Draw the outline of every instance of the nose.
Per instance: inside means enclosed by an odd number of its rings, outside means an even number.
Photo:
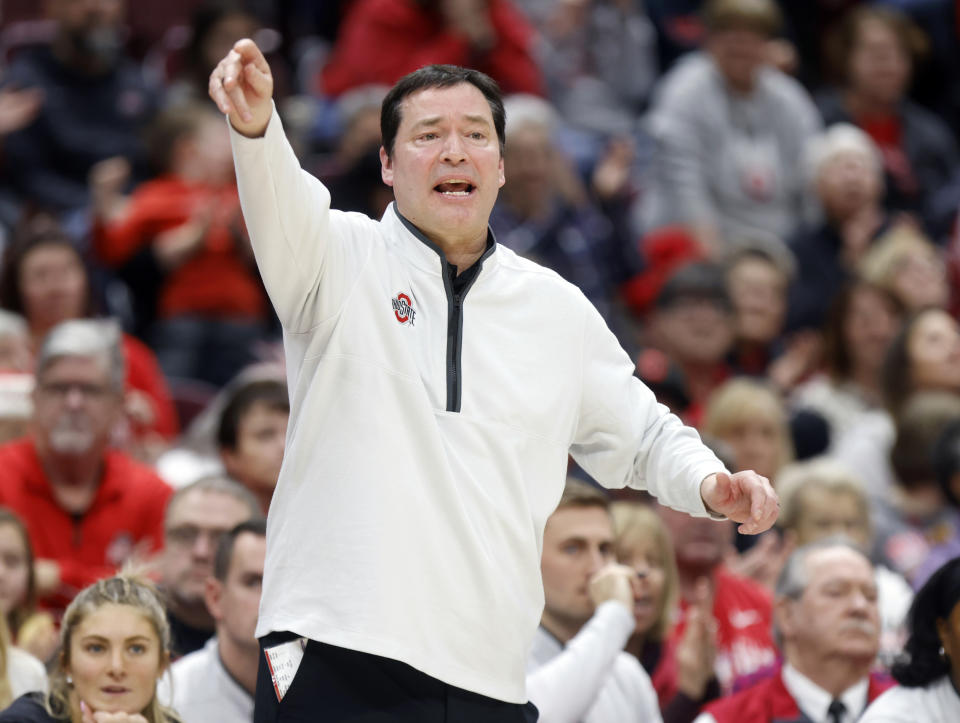
[[[192,551],[195,558],[208,559],[213,555],[213,546],[211,536],[202,532],[201,534],[198,534],[193,546]]]
[[[110,656],[110,667],[108,672],[111,677],[117,679],[124,677],[124,667],[123,652],[120,646],[112,648]]]
[[[452,164],[458,164],[466,159],[466,154],[462,138],[456,133],[450,133],[446,135],[443,146],[443,161]]]

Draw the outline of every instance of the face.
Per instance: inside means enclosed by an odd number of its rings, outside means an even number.
[[[949,290],[946,267],[939,254],[932,248],[918,248],[903,256],[899,261],[892,280],[893,292],[908,310],[917,310],[930,306],[945,308],[949,299]]]
[[[854,372],[865,369],[878,372],[892,340],[896,334],[900,318],[896,310],[886,297],[869,288],[861,288],[853,292],[844,323],[844,337]]]
[[[0,612],[5,616],[22,604],[26,601],[29,583],[28,552],[23,538],[15,525],[10,523],[0,524]]]
[[[663,557],[663,552],[654,537],[651,535],[643,539],[635,539],[630,549],[620,562],[636,570],[640,581],[640,595],[635,598],[634,613],[637,633],[645,634],[651,630],[663,614],[666,574],[665,569],[666,561]]]
[[[86,272],[76,252],[62,244],[47,244],[38,246],[28,252],[22,261],[19,274],[19,282],[25,315],[32,329],[43,331],[62,321],[83,317],[88,291]]]
[[[488,220],[500,187],[505,183],[504,166],[489,104],[481,92],[471,84],[466,83],[446,88],[429,88],[411,94],[401,103],[401,118],[391,158],[381,149],[382,179],[393,190],[399,212],[441,247],[481,243],[486,238]]]
[[[504,188],[504,192],[512,204],[520,208],[538,208],[544,200],[551,197],[554,189],[553,178],[553,164],[554,152],[548,130],[542,126],[530,124],[511,132],[505,151],[504,162],[505,168],[509,169],[510,179]]]
[[[613,559],[613,529],[609,512],[599,507],[564,507],[554,512],[545,525],[541,566],[545,596],[545,614],[576,625],[586,622],[593,615],[594,607],[588,592],[588,582],[602,567]]]
[[[876,19],[870,19],[861,23],[856,34],[855,43],[849,59],[849,82],[853,89],[866,95],[872,99],[887,104],[896,103],[905,93],[912,69],[910,57],[899,41],[895,32],[885,23]]]
[[[877,603],[877,590],[873,568],[864,556],[848,548],[834,547],[809,553],[806,562],[807,587],[798,600],[778,600],[776,606],[776,620],[785,640],[794,644],[803,655],[820,659],[838,657],[872,661],[879,650],[879,613]]]
[[[960,331],[956,322],[945,311],[931,310],[926,312],[915,322],[907,343],[907,350],[910,361],[912,381],[917,389],[939,389],[960,391]]]
[[[760,258],[744,257],[732,268],[728,276],[728,285],[736,316],[737,336],[742,340],[764,344],[771,343],[781,333],[786,311],[786,299],[787,281],[784,275],[772,264]]]
[[[220,18],[209,31],[202,48],[202,55],[205,65],[204,72],[208,74],[232,48],[235,42],[243,38],[252,37],[259,27],[253,18],[243,13],[232,13]]]
[[[734,89],[744,92],[752,89],[755,74],[764,61],[767,38],[752,30],[732,29],[712,33],[707,40],[707,49],[713,58],[721,74]]]
[[[224,582],[211,578],[208,583],[207,596],[208,607],[217,623],[218,635],[230,637],[235,644],[251,650],[258,650],[259,646],[254,634],[258,616],[264,565],[266,541],[264,537],[247,532],[236,537],[230,566]]]
[[[734,331],[733,316],[724,307],[712,300],[693,298],[680,298],[668,308],[658,309],[651,319],[657,337],[667,345],[666,351],[680,363],[711,364],[721,361],[727,354],[733,341]]]
[[[221,451],[228,474],[255,492],[271,492],[276,486],[283,457],[289,412],[272,408],[261,402],[255,402],[240,420],[238,427],[236,449]]]
[[[30,373],[33,368],[33,357],[28,336],[14,333],[10,333],[0,337],[0,372],[13,372]]]
[[[103,712],[136,714],[142,712],[154,697],[157,680],[165,668],[166,657],[154,628],[141,611],[129,605],[105,604],[86,616],[76,628],[70,639],[70,660],[64,670],[72,677],[74,705],[78,707],[81,700],[96,712]]]
[[[175,500],[167,516],[162,567],[163,584],[173,597],[186,604],[194,604],[203,601],[207,578],[213,573],[213,561],[218,541],[223,534],[250,517],[250,510],[244,503],[231,495],[222,492],[194,490]]]
[[[772,479],[778,471],[782,457],[783,431],[776,420],[766,415],[755,413],[746,418],[738,421],[716,436],[731,447],[739,469],[751,469],[764,476]]]
[[[850,218],[863,209],[876,204],[882,194],[883,182],[879,167],[875,161],[862,153],[849,150],[836,153],[823,164],[817,176],[817,193],[826,214],[830,218],[840,222]]]
[[[62,455],[80,455],[104,449],[109,442],[111,431],[119,418],[122,406],[120,393],[110,384],[106,361],[100,357],[70,357],[58,358],[48,365],[38,380],[34,395],[34,415],[33,424],[38,443],[42,450]]]
[[[858,545],[865,547],[870,543],[870,530],[866,510],[854,494],[846,492],[836,492],[816,486],[812,486],[801,492],[800,504],[801,508],[796,527],[797,545],[801,546],[830,536],[839,535],[845,536]]]
[[[213,185],[232,183],[235,177],[233,161],[228,130],[222,119],[212,116],[201,123],[195,136],[189,146],[204,169],[207,182]]]
[[[695,518],[684,513],[658,504],[657,511],[665,525],[673,542],[678,568],[682,571],[709,572],[721,562],[724,554],[732,539],[732,527],[728,521],[718,521],[707,518]]]

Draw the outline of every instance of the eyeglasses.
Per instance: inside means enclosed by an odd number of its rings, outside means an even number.
[[[226,529],[212,528],[202,528],[192,525],[181,525],[166,529],[166,538],[169,544],[176,545],[181,547],[192,548],[201,536],[206,537],[211,548],[216,548],[221,538],[227,531]]]
[[[65,399],[72,391],[76,391],[85,399],[99,400],[108,396],[111,390],[107,386],[76,382],[47,382],[38,385],[38,391],[43,395],[60,400]]]

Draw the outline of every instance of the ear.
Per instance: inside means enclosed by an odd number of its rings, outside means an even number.
[[[220,457],[228,476],[235,480],[238,479],[236,474],[239,462],[237,453],[233,450],[222,446],[219,450]]]
[[[935,622],[940,643],[943,646],[946,656],[952,660],[956,659],[951,648],[948,622],[941,618],[937,618]]]
[[[773,617],[775,626],[779,630],[784,641],[794,638],[797,631],[798,624],[795,613],[795,601],[786,597],[775,598],[773,610]]]
[[[393,169],[392,160],[387,153],[385,148],[381,145],[379,153],[381,164],[381,176],[383,181],[387,186],[392,187],[393,185]]]
[[[215,577],[212,576],[207,578],[205,585],[204,596],[205,603],[212,617],[218,622],[223,619],[223,613],[222,608],[223,584]]]
[[[498,180],[498,188],[502,188],[505,183],[505,168],[503,155],[501,154],[499,161],[498,168],[499,173]]]

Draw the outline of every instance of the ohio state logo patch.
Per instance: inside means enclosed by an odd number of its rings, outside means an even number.
[[[408,295],[401,292],[397,294],[396,298],[392,299],[391,302],[397,321],[402,324],[408,323],[412,326],[414,322],[415,311],[411,305],[411,301]]]

